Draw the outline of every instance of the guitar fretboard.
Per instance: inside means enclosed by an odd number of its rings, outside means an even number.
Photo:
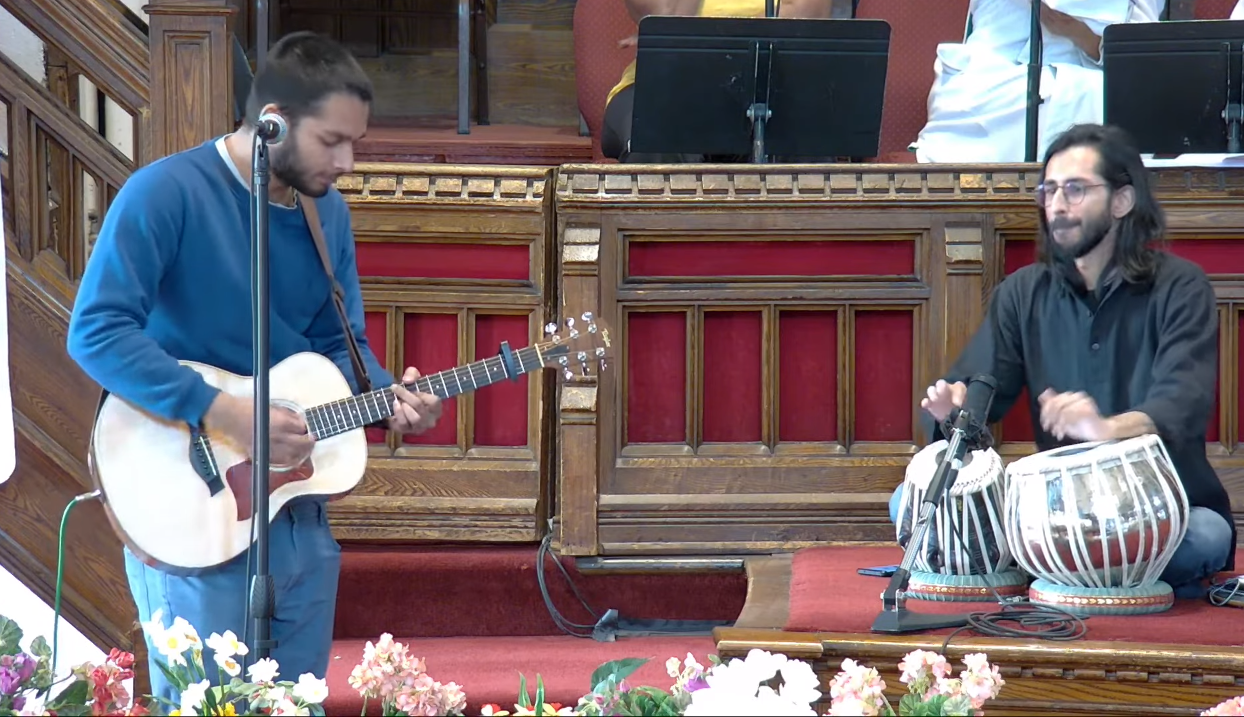
[[[508,370],[501,356],[496,356],[419,378],[411,384],[404,384],[409,391],[436,395],[443,400],[542,368],[541,356],[534,346],[513,351],[513,374]],[[393,408],[396,397],[391,386],[318,406],[306,411],[305,417],[311,433],[319,440],[334,436],[384,420],[393,415]]]

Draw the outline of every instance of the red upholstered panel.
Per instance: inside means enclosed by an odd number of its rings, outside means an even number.
[[[505,380],[483,389],[474,395],[474,446],[528,446],[528,388],[529,374],[524,374],[516,381]],[[476,316],[475,329],[476,354],[473,361],[500,355],[502,341],[508,342],[511,349],[516,351],[528,345],[530,317],[525,314],[482,314]]]
[[[635,59],[635,47],[619,48],[618,42],[636,33],[637,27],[630,17],[622,0],[577,0],[573,18],[573,31],[576,84],[579,109],[590,129],[596,161],[603,160],[599,140],[608,92],[616,85],[627,65]]]
[[[455,367],[459,363],[457,350],[459,329],[457,313],[408,313],[403,316],[403,369],[396,370],[399,374],[407,366],[414,366],[424,376]],[[442,416],[436,427],[418,436],[409,435],[402,438],[406,444],[457,446],[457,399],[444,400]]]
[[[855,312],[855,397],[855,441],[912,441],[913,396],[913,360],[914,316],[910,310],[863,310]]]
[[[387,312],[378,311],[374,312],[370,311],[365,313],[365,335],[369,345],[382,367],[388,369],[387,346]],[[369,443],[380,444],[385,443],[386,431],[378,428],[368,428],[366,432]],[[381,388],[379,385],[372,388]],[[396,378],[400,378],[400,372]]]
[[[1228,19],[1237,1],[1238,0],[1197,0],[1195,4],[1194,16],[1197,19],[1207,20],[1212,19]]]
[[[762,364],[763,349],[762,314],[758,311],[708,311],[704,313],[702,382],[703,388],[703,442],[708,443],[742,442],[747,443],[759,442],[762,437]]]
[[[888,162],[915,161],[915,154],[905,150],[914,141],[926,122],[928,94],[934,79],[934,65],[938,43],[962,41],[966,25],[969,0],[860,0],[856,18],[886,20],[891,26],[890,60],[888,67],[878,160]]]
[[[626,340],[626,392],[627,396],[626,443],[686,443],[687,313],[680,310],[664,312],[632,312],[627,315]]]
[[[780,441],[790,442],[807,441],[835,441],[838,437],[838,311],[792,310],[780,311],[778,322],[778,379],[779,383],[778,416],[778,436]]]

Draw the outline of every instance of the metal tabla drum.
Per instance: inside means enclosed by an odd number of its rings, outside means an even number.
[[[990,448],[968,452],[954,482],[930,518],[927,529],[917,551],[908,583],[907,597],[936,601],[991,601],[995,592],[1004,597],[1023,595],[1029,578],[1017,568],[1005,536],[1004,514],[1005,496],[1005,475],[999,454]],[[941,440],[930,444],[916,454],[906,469],[902,498],[896,518],[896,532],[899,545],[906,549],[915,532],[915,528],[929,485],[943,458],[949,442]]]
[[[1166,611],[1174,604],[1173,588],[1158,580],[1187,531],[1190,508],[1188,498],[1162,441],[1154,434],[1121,440],[1088,443],[1048,450],[1010,463],[1007,468],[1006,535],[1019,565],[1036,579],[1029,589],[1030,602],[1054,606],[1079,614],[1140,614]]]

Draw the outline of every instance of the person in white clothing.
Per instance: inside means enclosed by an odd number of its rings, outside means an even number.
[[[935,63],[935,78],[928,101],[928,121],[914,144],[918,162],[991,163],[1025,161],[1027,130],[1028,68],[1033,0],[972,0],[970,7],[970,30],[963,42],[940,44]],[[1157,22],[1166,0],[1040,0],[1042,32],[1041,104],[1039,109],[1037,157],[1042,156],[1050,141],[1073,124],[1102,122],[1104,112],[1100,43],[1105,26],[1118,23]]]
[[[1244,0],[1240,0],[1233,9],[1229,19],[1234,20],[1244,19]]]

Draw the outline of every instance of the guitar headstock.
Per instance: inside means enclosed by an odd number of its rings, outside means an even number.
[[[536,345],[544,367],[559,368],[566,380],[571,380],[577,376],[586,377],[593,375],[591,364],[598,364],[597,374],[607,368],[607,359],[611,357],[611,341],[608,328],[599,322],[591,312],[584,312],[578,321],[572,317],[566,319],[563,326],[551,322],[545,326],[546,339]]]

